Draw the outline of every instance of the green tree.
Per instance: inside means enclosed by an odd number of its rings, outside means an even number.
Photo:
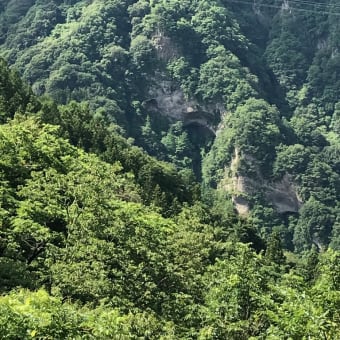
[[[333,210],[331,208],[320,202],[313,197],[311,197],[303,206],[300,211],[300,216],[294,232],[294,243],[297,250],[306,250],[310,248],[313,243],[321,250],[329,241],[330,232],[334,222]]]
[[[270,263],[274,263],[278,265],[281,265],[285,263],[285,257],[283,252],[281,240],[280,235],[278,231],[273,231],[269,237],[267,243],[267,245],[265,255],[269,262]]]

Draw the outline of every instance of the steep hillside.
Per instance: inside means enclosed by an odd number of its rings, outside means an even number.
[[[47,94],[37,97],[19,74],[0,61],[0,339],[197,339],[201,340],[222,339],[240,340],[257,339],[339,339],[340,274],[338,194],[339,164],[337,121],[338,113],[322,95],[308,99],[307,78],[297,87],[281,83],[280,71],[269,68],[271,34],[284,13],[291,15],[291,6],[282,14],[275,4],[261,8],[226,7],[226,3],[195,1],[180,2],[56,1],[0,1],[3,52],[14,66],[26,61],[19,70],[27,75],[37,69],[39,77],[32,82],[34,91]],[[106,60],[112,64],[105,83],[99,67],[101,48],[116,51]],[[45,87],[59,71],[63,70],[64,82],[53,88]],[[174,164],[158,160],[133,144],[140,145],[161,159],[171,160]],[[202,179],[202,196],[191,169]],[[48,63],[38,69],[29,65],[33,60]],[[79,52],[84,54],[84,62],[72,60]],[[121,75],[114,75],[119,64]],[[63,41],[64,49],[57,49]]]
[[[60,103],[67,104],[70,100],[88,101],[90,110],[98,115],[104,113],[140,146],[152,155],[171,162],[184,171],[191,169],[202,182],[204,197],[211,205],[226,206],[233,200],[235,208],[256,223],[262,235],[266,235],[276,226],[286,241],[285,247],[301,252],[314,244],[321,250],[331,243],[336,248],[339,243],[339,200],[340,192],[339,101],[339,21],[340,5],[336,0],[320,2],[284,1],[262,1],[253,3],[235,0],[193,1],[98,1],[24,1],[12,0],[1,4],[0,28],[1,55],[16,68],[37,94],[48,94]]]

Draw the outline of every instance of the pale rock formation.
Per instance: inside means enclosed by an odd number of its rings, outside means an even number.
[[[143,104],[148,110],[156,112],[168,118],[173,121],[182,121],[185,125],[196,124],[204,127],[214,135],[216,134],[216,129],[211,122],[216,114],[221,116],[226,111],[221,103],[203,104],[195,99],[186,98],[186,97],[182,89],[164,73],[158,73],[152,81],[153,84],[150,88],[148,94],[148,99],[143,102]]]
[[[272,183],[266,185],[266,189],[265,193],[267,200],[273,204],[279,213],[292,212],[297,213],[302,205],[302,202],[298,195],[297,190],[289,175],[285,175],[281,181]]]
[[[238,174],[238,169],[241,157],[239,150],[235,148],[235,154],[231,162],[230,167],[226,172],[226,176],[222,182],[222,187],[232,195],[232,200],[235,206],[236,211],[241,215],[248,215],[250,211],[250,206],[247,198],[258,191],[262,191],[269,203],[273,205],[279,213],[283,213],[290,212],[297,213],[301,207],[303,203],[300,197],[299,197],[297,188],[290,176],[286,174],[280,181],[270,182],[264,179],[258,171],[255,179]],[[252,160],[252,157],[248,155],[246,156],[242,155],[243,159]]]

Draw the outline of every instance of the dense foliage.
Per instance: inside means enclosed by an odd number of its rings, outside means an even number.
[[[0,53],[6,60],[0,60],[0,320],[0,339],[339,339],[340,309],[340,171],[339,32],[337,0],[326,1],[307,8],[302,2],[280,6],[265,0],[250,6],[247,1],[113,0],[76,1],[0,0]],[[283,187],[297,198],[296,208],[281,209],[274,195]],[[234,208],[241,203],[249,209],[242,217],[237,215]]]
[[[103,152],[102,135],[92,136],[99,117],[105,117],[104,130],[112,123],[118,125],[125,136],[134,138],[135,143],[157,158],[174,163],[186,178],[192,177],[188,170],[194,171],[195,177],[203,182],[203,188],[208,201],[221,194],[212,193],[211,188],[225,191],[225,182],[231,177],[247,177],[263,183],[279,183],[284,177],[289,179],[301,204],[312,205],[322,217],[324,226],[316,227],[304,213],[297,215],[296,209],[286,211],[290,216],[277,215],[264,185],[243,193],[251,212],[249,217],[268,227],[260,231],[265,234],[274,227],[281,226],[293,245],[287,246],[298,251],[311,248],[313,242],[320,248],[338,244],[336,228],[339,209],[339,115],[338,52],[339,46],[336,1],[323,2],[312,7],[308,4],[287,4],[281,7],[264,0],[252,7],[247,2],[209,1],[123,1],[24,1],[12,0],[1,4],[2,13],[0,17],[1,54],[19,71],[37,94],[50,94],[58,103],[66,104],[73,100],[80,102],[87,101],[88,111],[96,113],[96,121],[80,128],[79,108],[75,105],[61,109],[58,118],[51,112],[48,122],[67,125],[67,130],[73,144],[85,146],[86,150]],[[186,123],[190,118],[174,112],[184,123],[172,120],[159,103],[157,86],[166,92],[164,82],[184,96],[188,102],[205,109],[195,115],[197,121],[219,130],[215,140],[207,129]],[[240,156],[239,167],[233,171],[228,171],[236,151]],[[25,106],[31,94],[27,88],[14,99],[21,98]],[[138,177],[142,172],[138,166],[133,173]],[[11,103],[7,102],[5,108],[12,112]],[[229,199],[236,193],[228,190]],[[181,110],[168,104],[172,111]],[[144,183],[146,179],[144,175],[138,183]],[[167,103],[177,100],[170,96]]]

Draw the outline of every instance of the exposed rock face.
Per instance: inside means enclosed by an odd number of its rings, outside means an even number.
[[[270,184],[266,186],[265,194],[268,201],[272,203],[276,208],[279,213],[292,212],[297,213],[302,205],[302,201],[300,200],[295,187],[291,179],[288,175],[285,175],[281,181]]]
[[[247,215],[250,211],[250,205],[248,199],[246,198],[259,191],[263,192],[266,198],[276,209],[280,213],[292,212],[297,213],[303,204],[302,200],[298,197],[297,189],[289,175],[285,175],[280,181],[274,182],[270,182],[262,178],[261,174],[258,172],[255,179],[240,175],[238,172],[238,168],[241,157],[239,150],[235,148],[235,154],[230,165],[229,173],[232,175],[228,178],[225,178],[223,182],[223,188],[232,194],[232,200],[235,206],[236,211],[241,215]],[[248,160],[252,158],[248,155],[242,157]]]
[[[236,209],[240,215],[248,214],[250,210],[249,203],[243,196],[250,195],[257,190],[264,191],[265,196],[269,203],[273,205],[279,213],[291,212],[296,213],[298,212],[303,203],[299,198],[294,185],[290,180],[288,176],[286,176],[279,182],[269,183],[265,181],[261,182],[254,181],[249,178],[241,176],[233,177],[233,179],[235,190],[233,196],[233,200]]]
[[[150,87],[147,100],[145,100],[143,104],[148,110],[160,113],[174,121],[183,121],[185,125],[196,124],[207,128],[212,134],[216,134],[215,128],[211,122],[217,116],[221,116],[225,110],[221,103],[216,103],[207,105],[200,103],[195,99],[188,99],[184,94],[182,89],[173,81],[168,78],[166,74],[159,73],[152,82],[156,85]]]
[[[248,215],[250,210],[250,206],[248,200],[244,197],[249,194],[253,191],[254,184],[249,183],[250,179],[245,177],[238,174],[238,169],[240,161],[240,152],[236,147],[234,156],[232,159],[230,166],[230,171],[231,177],[226,176],[223,182],[223,189],[232,194],[232,201],[235,207],[235,208],[239,215]]]
[[[180,54],[178,50],[178,48],[173,42],[170,37],[166,36],[163,32],[159,32],[153,36],[152,39],[153,44],[156,50],[157,55],[158,59],[166,61],[168,61],[172,59],[180,56]]]
[[[250,211],[250,206],[247,196],[252,194],[258,188],[259,184],[247,177],[235,174],[231,179],[228,184],[224,185],[224,189],[232,194],[232,200],[234,204],[235,208],[239,215],[248,215]]]
[[[150,82],[151,85],[149,89],[148,97],[143,104],[147,109],[161,114],[169,118],[174,121],[183,121],[185,125],[195,124],[207,128],[212,134],[216,134],[215,128],[212,123],[215,117],[221,116],[225,112],[225,108],[221,103],[207,104],[200,103],[195,99],[190,99],[186,97],[183,91],[178,84],[174,81],[164,72],[158,72]],[[168,62],[173,59],[177,58],[182,55],[178,46],[173,42],[171,38],[165,35],[164,32],[159,31],[154,34],[152,38],[152,42],[155,48],[158,59],[164,62]]]
[[[242,216],[246,216],[248,215],[250,210],[249,203],[246,199],[240,196],[233,196],[232,199],[232,201],[238,214]]]
[[[184,120],[188,117],[186,116],[195,114],[199,112],[198,105],[197,101],[193,100],[186,99],[182,90],[176,86],[173,81],[165,79],[164,75],[159,75],[155,80],[156,86],[152,86],[149,91],[149,99],[145,101],[145,103],[149,109],[160,112],[161,114],[166,116],[174,120]]]

